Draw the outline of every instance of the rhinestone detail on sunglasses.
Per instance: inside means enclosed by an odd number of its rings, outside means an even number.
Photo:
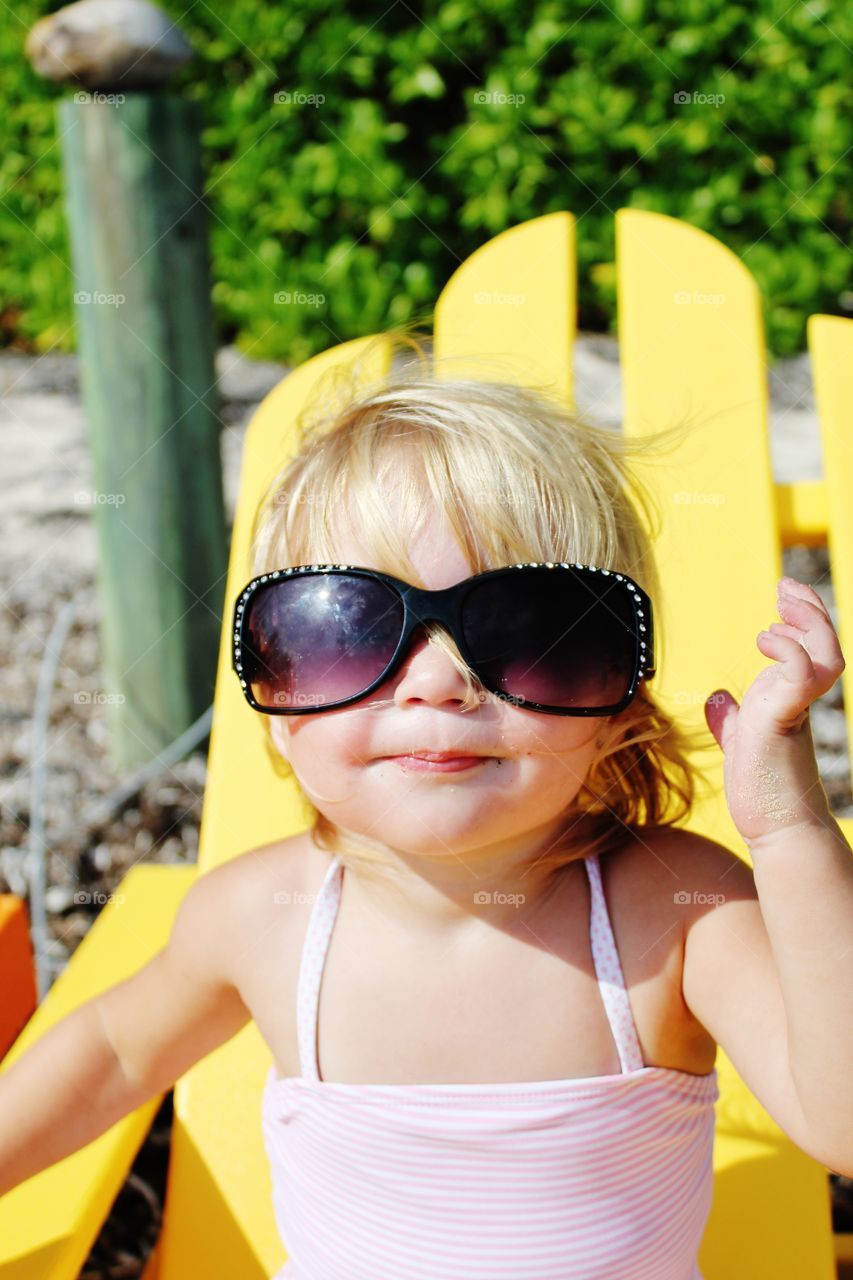
[[[340,570],[355,570],[361,566],[342,564],[317,564],[289,567],[256,577],[244,588],[235,605],[234,611],[233,656],[232,664],[244,690],[248,690],[248,683],[243,677],[242,651],[239,625],[246,602],[260,584],[296,575],[333,569]],[[638,619],[643,619],[642,598],[635,589],[635,584],[626,575],[596,566],[567,562],[524,562],[504,567],[517,569],[534,568],[575,568],[593,571],[625,583],[629,593],[634,599]],[[655,674],[656,667],[650,666],[646,642],[640,638],[638,642],[641,650],[640,667],[637,679],[648,679]],[[638,630],[644,634],[647,630],[646,623],[638,621]]]

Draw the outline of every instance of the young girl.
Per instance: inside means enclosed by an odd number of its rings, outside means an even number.
[[[182,903],[168,946],[141,971],[63,1020],[0,1078],[0,1193],[87,1142],[175,1079],[254,1017],[274,1057],[263,1092],[263,1128],[290,1280],[698,1280],[697,1255],[711,1202],[716,1046],[721,1043],[749,1087],[801,1149],[843,1174],[853,1170],[853,995],[837,960],[853,943],[853,860],[819,782],[807,717],[810,703],[831,687],[845,666],[829,616],[812,588],[783,578],[779,622],[757,638],[769,664],[738,704],[722,689],[707,700],[707,724],[725,753],[726,800],[755,868],[718,844],[677,827],[696,796],[683,733],[654,703],[655,609],[660,596],[649,535],[633,500],[628,441],[582,423],[544,393],[504,383],[444,380],[405,369],[387,388],[363,391],[317,420],[267,495],[256,522],[251,580],[236,600],[233,663],[248,704],[264,716],[280,768],[292,770],[315,819],[304,833],[245,853],[200,878]]]

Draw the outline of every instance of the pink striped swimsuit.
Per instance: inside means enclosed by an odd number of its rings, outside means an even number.
[[[714,1104],[719,1097],[716,1068],[704,1076],[660,1066],[644,1066],[604,897],[598,857],[585,858],[591,893],[590,943],[600,992],[620,1058],[621,1073],[568,1079],[499,1083],[377,1084],[325,1082],[319,1078],[316,1033],[320,980],[339,902],[343,867],[338,857],[331,862],[311,914],[302,953],[298,989],[298,1030],[301,1076],[280,1078],[270,1067],[261,1105],[264,1142],[271,1165],[275,1216],[289,1259],[273,1280],[703,1280],[696,1261],[713,1193]]]

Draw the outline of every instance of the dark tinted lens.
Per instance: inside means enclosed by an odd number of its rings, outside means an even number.
[[[578,573],[567,569],[533,569],[483,581],[469,592],[463,607],[463,627],[474,661],[492,686],[508,694],[544,705],[571,708],[597,708],[616,704],[627,694],[634,669],[636,642],[633,604],[626,583],[608,575]]]
[[[380,676],[393,655],[402,632],[403,603],[388,587],[369,578],[344,574],[305,574],[264,584],[251,599],[243,629],[243,673],[257,702],[264,708],[316,708],[343,700],[362,692]]]

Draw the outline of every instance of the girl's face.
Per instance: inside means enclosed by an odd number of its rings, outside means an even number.
[[[462,855],[469,859],[495,861],[543,852],[560,831],[562,815],[579,790],[597,751],[596,738],[608,731],[608,718],[559,716],[522,709],[488,695],[474,710],[460,710],[466,684],[447,654],[431,643],[422,629],[416,632],[401,666],[362,703],[319,714],[270,717],[271,736],[311,803],[350,838],[361,836],[389,851],[442,859]],[[408,553],[428,589],[442,589],[472,575],[470,567],[443,516],[434,508]],[[485,762],[459,772],[413,771],[386,757],[419,751],[487,754]],[[373,567],[373,562],[352,531],[339,529],[331,562]]]

